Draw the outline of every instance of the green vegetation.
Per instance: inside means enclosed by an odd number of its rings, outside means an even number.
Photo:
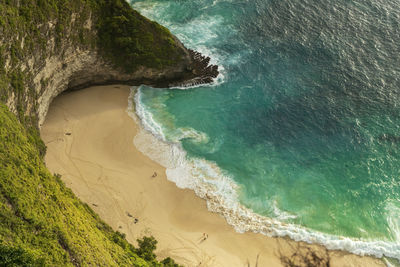
[[[21,63],[26,62],[34,56],[38,62],[54,54],[63,55],[66,49],[72,46],[76,48],[97,50],[104,58],[127,73],[137,70],[141,66],[160,69],[178,65],[183,59],[183,51],[169,31],[164,27],[147,19],[131,8],[125,0],[0,0],[0,100],[5,101],[13,92],[18,94],[16,95],[20,113],[24,113],[28,102],[36,105],[37,93],[35,88],[29,88],[32,78],[27,68],[21,68]],[[49,41],[54,39],[56,47],[49,46]]]
[[[156,68],[168,67],[177,63],[181,60],[182,52],[177,46],[173,37],[167,29],[158,24],[147,19],[131,8],[125,0],[116,0],[114,1],[99,1],[100,11],[100,18],[98,24],[100,44],[99,45],[103,53],[113,60],[115,64],[122,67],[128,72],[133,71],[140,66],[144,66]]]
[[[180,63],[182,53],[181,49],[167,29],[143,17],[122,0],[0,0],[0,266],[79,266],[83,265],[104,266],[177,266],[170,257],[158,262],[154,253],[157,242],[153,237],[147,237],[138,241],[139,247],[135,248],[126,241],[124,234],[115,231],[98,217],[89,206],[82,202],[64,185],[59,176],[50,174],[44,165],[43,158],[46,148],[39,135],[37,127],[37,101],[41,91],[52,81],[44,78],[39,82],[39,88],[34,87],[32,70],[43,64],[47,58],[54,55],[63,56],[67,48],[96,50],[107,60],[119,67],[124,71],[131,72],[142,66],[161,69]],[[16,115],[12,114],[3,103],[12,100]]]
[[[71,190],[64,185],[59,176],[51,175],[46,168],[40,155],[39,150],[34,141],[38,138],[26,130],[14,115],[10,113],[4,105],[0,103],[0,255],[0,266],[13,262],[16,266],[27,264],[61,266],[76,265],[127,266],[177,266],[169,257],[162,262],[157,262],[154,253],[157,241],[150,237],[146,237],[142,240],[138,240],[139,248],[135,248],[125,240],[124,235],[114,231],[95,214],[92,209],[75,197]]]
[[[56,53],[62,55],[66,47],[62,47],[62,40],[65,39],[69,46],[81,47],[82,48],[95,46],[97,39],[95,32],[84,27],[84,23],[89,19],[91,11],[96,12],[94,0],[72,0],[68,1],[58,0],[0,0],[0,100],[4,102],[14,94],[20,120],[24,118],[27,108],[30,105],[29,115],[35,115],[36,108],[36,101],[38,97],[36,88],[32,88],[33,80],[32,74],[27,67],[23,68],[22,64],[34,58],[36,64],[41,64],[46,58]],[[55,43],[55,49],[48,45],[48,41],[54,39]],[[80,15],[72,20],[75,13]],[[84,35],[86,38],[79,38]]]
[[[33,255],[32,255],[22,248],[10,247],[0,244],[0,265],[3,266],[41,266],[45,265],[45,263],[43,259],[35,259]]]

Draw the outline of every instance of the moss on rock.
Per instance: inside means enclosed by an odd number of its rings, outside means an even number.
[[[178,266],[169,258],[158,263],[153,252],[156,242],[153,238],[144,240],[139,248],[135,248],[125,240],[124,235],[115,231],[101,220],[95,212],[86,204],[82,202],[64,185],[59,176],[50,174],[44,163],[45,146],[40,138],[38,128],[37,105],[39,96],[45,87],[52,82],[50,77],[39,77],[36,88],[33,81],[38,71],[46,64],[46,60],[55,54],[62,57],[67,49],[95,50],[108,61],[119,66],[126,72],[134,71],[141,66],[160,69],[177,64],[181,60],[182,48],[175,43],[174,38],[167,29],[143,17],[122,0],[0,0],[0,266],[155,266]],[[15,108],[12,114],[4,103]]]

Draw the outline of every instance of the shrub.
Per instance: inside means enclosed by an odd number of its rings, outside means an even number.
[[[156,256],[154,253],[155,249],[156,249],[157,241],[154,237],[150,236],[152,237],[143,237],[143,239],[137,239],[137,240],[139,247],[136,251],[138,255],[148,261],[152,261],[155,260]]]
[[[0,244],[0,266],[10,266],[8,267],[17,266],[44,266],[44,260],[42,259],[35,259],[35,257],[21,248],[16,248]]]

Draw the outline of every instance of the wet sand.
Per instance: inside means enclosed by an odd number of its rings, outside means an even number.
[[[158,241],[157,255],[160,259],[169,256],[185,266],[257,266],[282,266],[278,255],[291,255],[294,249],[299,243],[283,238],[273,238],[253,233],[238,234],[219,214],[208,212],[205,200],[198,197],[191,191],[177,188],[174,183],[167,180],[164,168],[144,155],[134,147],[133,140],[140,128],[127,113],[129,87],[114,85],[94,87],[63,94],[54,100],[41,130],[41,135],[47,147],[46,163],[51,172],[61,174],[64,182],[82,200],[87,203],[99,214],[101,218],[116,230],[125,233],[128,241],[136,245],[136,239],[148,235],[153,235]],[[339,251],[330,251],[331,266],[384,266],[382,261],[369,257],[362,257]],[[321,251],[321,246],[311,245],[314,250]],[[204,232],[209,236],[206,240],[202,241]],[[152,177],[156,171],[157,177]]]

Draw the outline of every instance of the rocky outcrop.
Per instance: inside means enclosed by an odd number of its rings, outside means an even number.
[[[144,84],[156,87],[166,88],[180,86],[191,86],[197,84],[211,83],[218,75],[218,67],[214,65],[209,65],[210,58],[202,56],[201,54],[192,50],[187,50],[182,44],[182,51],[186,54],[185,59],[180,65],[166,68],[161,70],[142,67],[132,73],[128,73],[108,62],[95,50],[85,50],[70,48],[66,49],[62,57],[57,55],[52,56],[46,59],[44,64],[37,72],[34,79],[34,87],[37,88],[38,98],[37,113],[40,127],[44,120],[51,102],[55,97],[64,91],[69,90],[76,90],[95,85],[116,84],[139,85]],[[43,81],[47,81],[43,88]]]
[[[218,66],[214,65],[210,65],[210,58],[202,55],[200,53],[190,49],[186,49],[180,41],[176,39],[176,43],[180,46],[184,60],[178,65],[162,69],[154,69],[142,67],[136,71],[131,73],[127,73],[123,70],[104,60],[101,56],[96,53],[92,53],[90,63],[88,62],[79,71],[75,71],[71,76],[67,89],[73,90],[80,89],[93,85],[100,85],[118,83],[132,85],[137,85],[144,84],[156,87],[168,88],[173,87],[184,87],[202,84],[211,83],[219,75]]]
[[[17,114],[25,116],[36,117],[40,128],[44,120],[51,102],[56,96],[66,90],[75,90],[94,85],[100,85],[116,83],[131,85],[139,85],[144,84],[161,88],[180,86],[189,86],[197,84],[210,83],[218,74],[218,66],[209,65],[210,58],[202,56],[200,53],[187,49],[176,37],[172,36],[182,59],[181,61],[168,67],[152,68],[140,66],[130,73],[115,64],[99,50],[97,37],[96,18],[89,12],[84,20],[76,13],[72,13],[69,21],[64,23],[63,32],[57,34],[57,21],[50,21],[45,24],[38,25],[41,40],[45,40],[45,45],[35,47],[33,51],[25,52],[24,39],[29,33],[20,32],[12,41],[7,41],[6,36],[0,38],[0,45],[5,46],[5,51],[9,50],[2,59],[6,62],[5,67],[5,73],[14,72],[23,76],[23,88],[19,90],[14,88],[7,93],[5,102],[11,111]],[[20,59],[12,61],[13,56],[11,47],[17,47],[20,52]],[[75,41],[82,37],[85,42]],[[57,35],[63,37],[57,39]]]
[[[181,87],[198,85],[203,84],[210,83],[219,75],[218,66],[214,65],[210,65],[210,57],[205,57],[200,53],[190,49],[188,50],[190,57],[190,63],[187,69],[191,71],[183,72],[182,71],[183,79],[169,82],[168,85],[169,87],[173,86],[177,86]]]

